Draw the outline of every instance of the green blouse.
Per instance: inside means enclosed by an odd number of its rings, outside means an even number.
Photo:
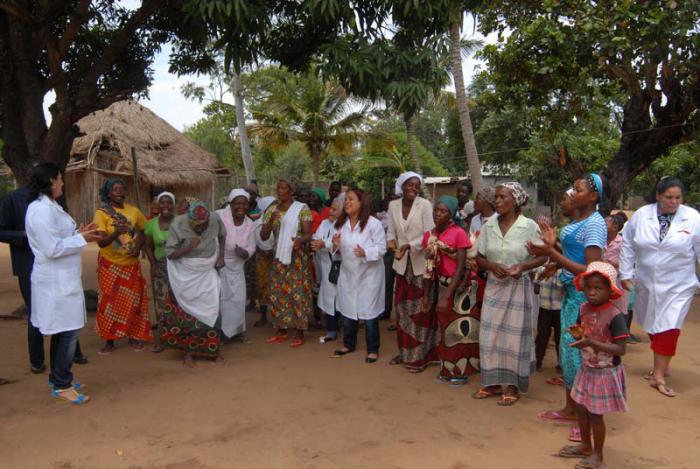
[[[161,260],[166,257],[165,244],[170,235],[169,230],[161,230],[159,227],[159,217],[155,217],[147,222],[144,229],[145,234],[153,239],[155,256],[157,260]]]

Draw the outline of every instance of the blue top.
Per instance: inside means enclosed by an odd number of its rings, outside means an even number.
[[[607,229],[604,218],[597,211],[585,219],[565,226],[560,233],[560,239],[564,256],[576,263],[585,264],[585,249],[588,247],[599,247],[604,252],[607,241]],[[560,277],[563,283],[568,284],[572,283],[574,274],[563,268]]]

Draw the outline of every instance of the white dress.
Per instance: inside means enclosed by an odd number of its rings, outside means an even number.
[[[224,258],[225,266],[219,271],[221,278],[220,311],[221,315],[221,328],[224,334],[229,338],[242,333],[246,331],[245,313],[246,301],[246,282],[244,268],[245,260],[235,254],[235,246],[237,245],[247,251],[250,257],[255,253],[255,240],[254,235],[255,223],[247,217],[240,226],[235,226],[230,209],[226,208],[217,211],[224,224],[227,233]]]
[[[383,257],[386,251],[386,236],[381,222],[374,217],[370,217],[365,228],[361,231],[359,221],[353,230],[348,219],[338,232],[342,235],[339,250],[342,260],[337,287],[337,307],[343,316],[355,320],[361,319],[366,320],[374,319],[383,313],[385,305],[385,275]],[[353,250],[359,245],[364,249],[366,256],[361,258],[355,256]]]
[[[689,310],[698,282],[696,274],[696,263],[700,258],[700,214],[692,208],[681,205],[675,215],[663,241],[659,241],[659,226],[657,204],[650,204],[639,209],[624,227],[619,270],[621,280],[634,279],[635,288],[634,318],[648,333],[655,334],[674,329],[680,329]]]
[[[38,199],[29,204],[25,219],[25,227],[30,247],[35,257],[31,280],[31,321],[45,336],[83,328],[86,322],[86,314],[82,278],[82,266],[80,254],[87,244],[83,236],[77,233],[75,222],[63,209],[60,205],[45,195],[41,195]]]
[[[326,314],[334,317],[336,309],[336,285],[330,282],[328,278],[332,263],[331,258],[334,254],[331,254],[332,248],[332,240],[335,230],[332,222],[326,219],[321,222],[314,235],[314,240],[319,240],[324,241],[325,247],[316,252],[317,265],[319,266],[320,286],[317,305]],[[341,258],[337,255],[337,259]]]

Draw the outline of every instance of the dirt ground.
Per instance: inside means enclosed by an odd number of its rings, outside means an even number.
[[[92,402],[79,408],[56,404],[49,396],[46,375],[29,374],[25,320],[0,320],[1,376],[14,382],[0,387],[0,467],[7,468],[421,468],[573,468],[575,462],[553,456],[566,441],[569,427],[538,421],[536,412],[560,405],[564,392],[544,382],[554,374],[551,348],[544,371],[532,377],[530,394],[511,408],[500,408],[494,400],[476,401],[469,396],[478,386],[478,378],[459,390],[435,382],[436,368],[414,376],[388,363],[397,346],[384,321],[380,362],[365,365],[363,351],[338,359],[329,358],[335,345],[318,343],[319,332],[311,332],[306,346],[293,350],[284,345],[263,343],[270,328],[252,328],[253,314],[248,315],[252,345],[228,345],[223,352],[226,363],[199,362],[194,370],[183,369],[179,352],[136,353],[122,344],[110,357],[96,354],[100,344],[94,332],[94,315],[80,338],[90,364],[73,368],[79,381],[87,383]],[[670,384],[680,394],[674,400],[660,396],[641,377],[649,369],[652,357],[647,343],[630,346],[624,360],[628,374],[630,413],[607,417],[608,435],[606,454],[608,468],[697,468],[700,453],[700,296],[683,330]],[[0,314],[8,314],[22,303],[15,280],[12,276],[7,248],[0,249]],[[94,248],[84,255],[84,287],[96,289]]]

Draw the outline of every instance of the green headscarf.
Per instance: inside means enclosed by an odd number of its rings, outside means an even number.
[[[457,211],[458,207],[458,201],[456,197],[448,195],[444,195],[438,199],[438,203],[444,204],[448,209],[450,211],[451,217],[454,217]]]
[[[326,194],[324,190],[319,188],[315,188],[312,192],[316,193],[319,197],[321,200],[322,206],[325,206],[326,202]]]

